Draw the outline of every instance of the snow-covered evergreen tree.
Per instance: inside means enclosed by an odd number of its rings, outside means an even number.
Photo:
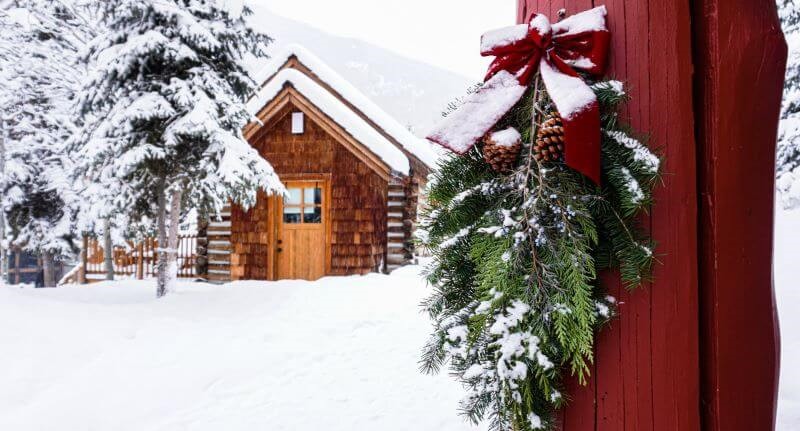
[[[90,38],[92,28],[78,14],[81,6],[75,2],[48,0],[19,0],[0,13],[0,87],[0,109],[4,126],[5,167],[2,182],[2,208],[11,229],[11,243],[43,257],[45,286],[54,286],[53,259],[69,257],[75,250],[75,236],[74,223],[77,210],[77,201],[67,174],[72,168],[65,143],[75,131],[71,109],[84,70],[77,61],[79,50]]]
[[[789,47],[789,51],[784,90],[779,136],[777,162],[778,184],[784,206],[793,207],[800,204],[800,0],[777,0],[781,22]]]
[[[76,153],[81,162],[77,171],[94,185],[85,193],[88,200],[131,214],[135,220],[146,217],[156,218],[159,245],[158,296],[168,291],[176,271],[177,228],[182,209],[195,208],[202,214],[216,215],[231,200],[246,206],[254,204],[259,188],[269,193],[282,192],[283,187],[271,166],[243,138],[242,129],[250,119],[245,102],[257,86],[244,67],[244,54],[263,56],[269,37],[252,30],[244,20],[250,9],[232,11],[225,6],[229,3],[210,0],[111,0],[103,3],[104,24],[107,30],[90,44],[86,57],[89,63],[89,71],[80,100],[87,123],[86,133]]]

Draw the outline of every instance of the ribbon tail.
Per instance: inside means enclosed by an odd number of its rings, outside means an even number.
[[[591,89],[577,74],[573,76],[565,73],[553,66],[547,58],[542,58],[540,65],[541,74],[544,84],[562,119],[566,144],[564,150],[564,158],[566,165],[584,175],[599,185],[601,181],[601,126],[599,106],[595,94]]]
[[[565,136],[564,160],[567,165],[586,176],[596,184],[601,185],[601,140],[600,131],[601,123],[598,103],[595,102],[585,110],[568,120],[562,120]],[[573,142],[578,144],[571,146]]]
[[[480,89],[468,96],[457,110],[449,115],[426,138],[459,154],[463,154],[470,150],[478,140],[482,138],[525,94],[527,86],[519,83],[518,77],[502,69],[488,80]]]

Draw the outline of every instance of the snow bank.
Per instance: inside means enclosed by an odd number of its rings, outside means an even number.
[[[256,82],[264,82],[277,72],[280,68],[291,56],[295,56],[321,80],[368,117],[384,131],[403,146],[409,153],[413,154],[430,167],[436,166],[438,155],[427,141],[419,138],[387,113],[344,78],[307,49],[297,44],[288,44],[279,51],[271,54],[273,60],[255,75]]]
[[[800,210],[784,210],[776,209],[774,256],[774,276],[781,335],[781,365],[777,431],[791,431],[800,429],[800,369],[797,365],[800,361],[800,291],[798,283],[800,277]]]
[[[122,281],[56,289],[0,288],[0,430],[201,430],[340,431],[475,430],[456,415],[462,388],[447,375],[431,376],[419,374],[417,362],[431,325],[417,304],[429,293],[418,274],[419,267],[406,267],[389,276],[379,275],[327,278],[318,281],[242,282],[221,286],[181,282],[176,293],[156,301],[154,282]]]
[[[373,274],[362,277],[325,278],[317,282],[240,282],[222,286],[181,282],[176,294],[155,301],[155,282],[122,281],[56,289],[0,287],[0,429],[19,431],[59,429],[113,430],[275,430],[300,431],[322,429],[329,431],[475,430],[456,416],[457,402],[464,393],[457,383],[445,375],[423,376],[417,370],[420,349],[431,330],[426,316],[419,313],[418,303],[428,293],[415,267],[405,267],[388,276]],[[782,337],[782,362],[777,431],[800,430],[800,369],[793,364],[800,363],[800,294],[797,282],[800,276],[800,211],[776,210],[775,283]]]

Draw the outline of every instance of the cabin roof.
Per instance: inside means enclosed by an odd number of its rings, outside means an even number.
[[[363,121],[383,137],[381,145],[387,141],[392,145],[401,149],[429,167],[435,166],[438,156],[429,142],[416,136],[311,52],[300,45],[290,44],[274,54],[270,63],[255,75],[258,82],[262,82],[262,88],[251,103],[251,112],[264,106],[264,103],[257,107],[253,106],[254,102],[270,102],[262,94],[267,87],[274,87],[273,81],[283,80],[288,76],[282,71],[294,68],[303,72],[316,87],[307,85],[317,91],[322,90],[329,93],[345,107],[361,117]],[[298,64],[291,65],[293,58]],[[320,106],[322,110],[329,114],[324,108]],[[368,141],[363,144],[369,145]]]
[[[410,168],[409,160],[403,152],[390,142],[362,118],[350,109],[342,102],[302,72],[295,69],[282,69],[270,79],[254,98],[248,102],[248,108],[253,115],[257,115],[259,111],[285,91],[288,86],[294,89],[307,99],[317,108],[340,126],[355,139],[384,162],[389,168],[402,174],[408,175]]]

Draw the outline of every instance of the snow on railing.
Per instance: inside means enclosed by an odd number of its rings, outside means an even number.
[[[113,252],[113,264],[115,276],[124,277],[134,277],[138,279],[154,277],[157,271],[158,247],[157,239],[150,237],[136,243],[130,242],[124,246],[115,246]],[[89,281],[105,279],[106,274],[104,256],[104,250],[97,238],[85,237],[82,252],[84,281]],[[192,278],[196,276],[196,257],[197,235],[179,235],[178,252],[178,278]]]

